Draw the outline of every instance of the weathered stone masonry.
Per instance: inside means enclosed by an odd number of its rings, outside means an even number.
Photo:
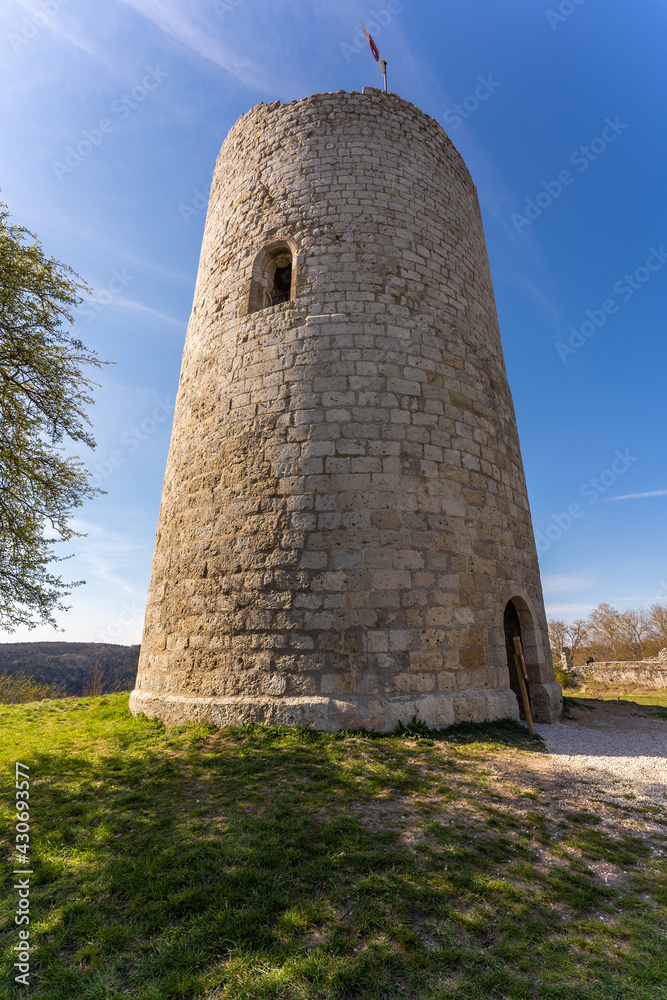
[[[508,387],[476,191],[463,161],[438,123],[395,96],[374,91],[317,95],[285,106],[261,104],[236,121],[222,148],[213,180],[192,314],[187,335],[160,515],[138,677],[130,708],[174,722],[207,718],[219,726],[246,721],[308,724],[324,730],[363,726],[386,731],[415,715],[432,725],[519,715],[506,655],[504,616],[509,600],[524,642],[534,715],[551,722],[560,710],[560,690],[554,681],[534,541],[511,396]],[[271,271],[292,257],[291,298],[271,305]]]

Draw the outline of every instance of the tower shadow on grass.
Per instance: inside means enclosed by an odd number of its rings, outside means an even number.
[[[612,830],[600,814],[546,804],[532,785],[507,784],[488,770],[495,756],[520,757],[534,746],[514,729],[512,747],[465,727],[419,740],[253,727],[217,733],[202,725],[166,731],[161,723],[127,715],[124,696],[66,702],[49,718],[48,703],[34,711],[21,734],[33,784],[33,997],[37,1000],[72,998],[162,1000],[193,998],[383,998],[571,997],[601,999],[623,994],[652,1000],[665,972],[663,940],[655,916],[665,901],[659,881],[665,863],[650,860],[650,847],[640,838]],[[5,962],[14,937],[12,914],[4,912]],[[615,875],[607,884],[597,874],[600,863]],[[11,968],[6,968],[8,997],[23,995],[11,985]]]

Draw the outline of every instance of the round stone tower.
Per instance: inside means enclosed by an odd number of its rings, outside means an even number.
[[[511,638],[522,635],[534,718],[553,722],[561,708],[561,694],[553,674],[530,514],[476,191],[465,165],[439,124],[402,99],[366,88],[362,94],[339,92],[256,107],[237,121],[223,144],[213,180],[192,313],[186,340],[160,515],[139,669],[130,709],[174,723],[205,718],[220,726],[250,721],[306,725],[325,730],[361,727],[387,731],[415,715],[430,726],[520,716]]]

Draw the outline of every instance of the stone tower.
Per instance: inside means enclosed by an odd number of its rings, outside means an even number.
[[[139,669],[130,709],[174,723],[205,718],[219,726],[250,721],[310,725],[323,730],[363,727],[386,731],[415,715],[431,726],[519,715],[510,638],[522,634],[533,713],[538,720],[554,721],[562,704],[551,663],[535,545],[511,396],[507,382],[478,201],[467,167],[438,123],[402,99],[368,88],[362,93],[323,93],[284,106],[260,104],[238,120],[224,142],[213,179],[191,319],[188,328],[160,515]]]

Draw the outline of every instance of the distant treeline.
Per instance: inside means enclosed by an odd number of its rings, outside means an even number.
[[[68,696],[97,695],[133,689],[136,676],[140,645],[126,646],[113,644],[62,642],[26,642],[22,643],[0,643],[0,679],[10,691],[27,685],[20,678],[25,678],[44,689],[48,689],[50,696]],[[15,698],[2,698],[3,683],[0,683],[0,701],[15,700]]]
[[[570,623],[557,619],[548,622],[550,644],[555,664],[560,664],[562,646],[570,647],[574,666],[583,665],[591,655],[595,661],[639,661],[656,656],[660,650],[667,647],[667,605],[655,603],[646,608],[638,607],[620,611],[606,603],[602,603],[585,618],[578,619]]]

